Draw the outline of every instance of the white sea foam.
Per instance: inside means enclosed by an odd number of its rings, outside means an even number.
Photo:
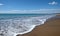
[[[40,16],[42,17],[38,16],[36,17],[24,18],[20,18],[8,19],[0,20],[0,36],[16,36],[18,34],[24,34],[29,32],[33,30],[35,27],[36,26],[43,24],[45,24],[43,23],[47,20],[46,19],[53,17],[51,16]]]

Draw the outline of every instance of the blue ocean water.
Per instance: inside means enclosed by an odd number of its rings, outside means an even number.
[[[45,16],[54,16],[56,14],[0,14],[0,19],[8,19],[12,18],[15,19],[13,18],[24,17],[35,17],[40,16],[38,17]]]
[[[0,34],[2,34],[5,36],[15,36],[18,34],[24,34],[32,31],[35,27],[36,26],[44,24],[44,22],[48,19],[53,17],[57,15],[53,14],[0,14]],[[7,35],[7,34],[8,34],[9,35]],[[0,35],[1,36],[3,35]]]

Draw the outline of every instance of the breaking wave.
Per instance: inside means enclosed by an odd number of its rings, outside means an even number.
[[[20,17],[7,19],[1,19],[0,22],[0,36],[3,36],[1,35],[6,36],[16,36],[18,34],[24,34],[29,32],[33,30],[35,27],[36,26],[43,24],[44,24],[45,21],[50,18],[54,16],[36,16],[34,17],[21,17],[23,18]]]

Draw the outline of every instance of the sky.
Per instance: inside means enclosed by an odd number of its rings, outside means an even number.
[[[0,13],[60,13],[60,0],[0,0]]]

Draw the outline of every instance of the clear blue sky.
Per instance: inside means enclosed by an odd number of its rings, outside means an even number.
[[[60,9],[60,0],[0,0],[0,13],[1,11],[14,10],[33,10],[46,9]]]

